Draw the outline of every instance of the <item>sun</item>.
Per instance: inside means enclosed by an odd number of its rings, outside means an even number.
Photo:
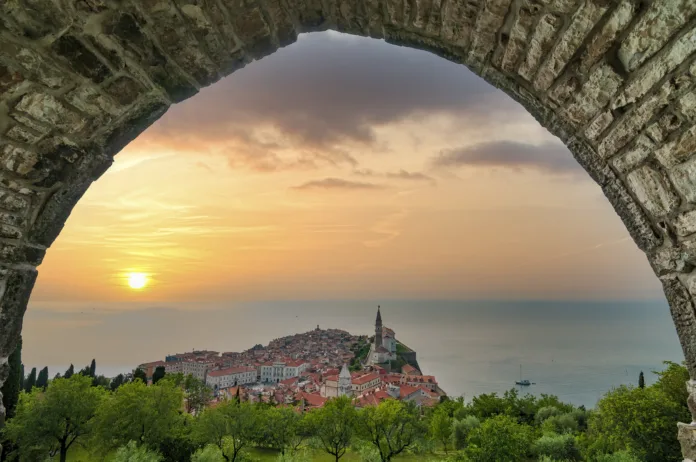
[[[147,275],[145,273],[133,272],[128,274],[128,285],[133,289],[140,289],[144,288],[147,283],[148,279]]]

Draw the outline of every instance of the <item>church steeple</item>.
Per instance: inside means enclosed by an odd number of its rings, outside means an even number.
[[[375,336],[374,345],[376,349],[382,345],[383,336],[382,331],[382,320],[380,310],[380,305],[378,308],[375,325]]]

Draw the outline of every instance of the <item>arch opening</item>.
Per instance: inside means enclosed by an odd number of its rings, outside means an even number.
[[[36,268],[82,194],[111,164],[114,155],[165,112],[170,105],[190,97],[226,75],[295,41],[299,32],[331,30],[382,39],[390,43],[427,50],[466,67],[522,104],[545,128],[562,140],[582,167],[600,187],[660,279],[669,304],[691,376],[696,378],[696,318],[692,293],[696,291],[696,278],[691,276],[696,260],[696,160],[692,156],[696,138],[696,102],[693,91],[696,74],[696,4],[661,0],[644,7],[634,2],[501,0],[467,2],[321,1],[268,0],[250,1],[154,0],[115,6],[108,2],[85,0],[61,7],[48,0],[11,2],[0,6],[0,165],[2,301],[0,307],[0,380],[6,375],[7,359],[20,334],[23,314],[36,277]],[[686,425],[679,428],[685,457],[696,453],[696,427]]]

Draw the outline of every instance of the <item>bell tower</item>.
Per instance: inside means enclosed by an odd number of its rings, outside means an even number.
[[[380,311],[380,307],[378,304],[378,309],[376,318],[375,327],[375,336],[374,345],[376,349],[382,345],[383,336],[382,329],[382,320]]]

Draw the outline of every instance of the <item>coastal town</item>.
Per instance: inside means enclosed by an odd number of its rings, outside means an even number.
[[[383,325],[380,306],[375,317],[375,337],[355,336],[340,329],[322,329],[318,326],[311,331],[275,339],[266,346],[258,344],[243,352],[219,352],[203,350],[169,355],[162,360],[140,364],[138,368],[144,372],[148,383],[152,383],[156,371],[163,369],[165,374],[191,375],[211,388],[213,398],[211,405],[233,396],[245,401],[297,406],[301,410],[322,407],[330,397],[349,396],[356,407],[374,406],[385,400],[392,399],[414,403],[419,406],[434,406],[446,394],[439,386],[435,376],[422,374],[414,351],[398,340],[394,331]]]

